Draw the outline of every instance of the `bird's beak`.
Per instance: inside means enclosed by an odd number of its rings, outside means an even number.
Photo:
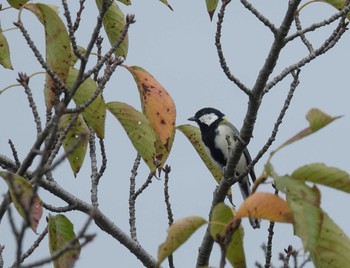
[[[196,118],[195,117],[191,117],[187,119],[190,121],[196,121]]]

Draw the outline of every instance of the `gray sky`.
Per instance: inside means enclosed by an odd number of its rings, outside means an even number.
[[[177,109],[177,125],[190,123],[185,120],[202,107],[211,106],[220,109],[240,129],[246,110],[247,98],[227,79],[220,68],[214,44],[214,36],[217,17],[211,23],[205,9],[205,1],[171,1],[173,13],[158,1],[148,1],[136,1],[129,7],[120,5],[124,12],[136,14],[136,24],[132,25],[129,34],[130,46],[126,64],[141,66],[150,72],[167,89],[174,99]],[[346,115],[320,132],[288,147],[274,157],[273,163],[279,174],[285,174],[304,164],[316,162],[323,162],[330,166],[335,166],[350,172],[348,156],[350,127],[347,79],[349,35],[345,34],[337,46],[328,53],[305,67],[300,76],[301,81],[273,148],[307,126],[305,115],[309,109],[316,107],[331,115]],[[170,184],[170,195],[175,219],[194,215],[207,217],[216,183],[190,144],[182,133],[177,132],[168,163],[172,168]],[[243,9],[238,1],[233,1],[228,8],[223,30],[223,46],[227,61],[233,72],[249,87],[253,85],[257,74],[265,59],[272,40],[272,34],[247,11]],[[128,232],[128,200],[130,172],[136,153],[119,123],[109,113],[106,123],[106,143],[108,159],[108,168],[99,186],[101,210],[126,232]],[[0,96],[1,133],[0,138],[0,153],[10,155],[8,139],[12,139],[22,159],[31,147],[35,134],[35,126],[23,90],[18,87],[10,90]],[[166,237],[167,221],[163,193],[163,179],[155,180],[137,201],[137,222],[139,242],[156,258],[158,247]],[[113,267],[142,267],[141,263],[119,243],[95,227],[91,227],[89,231],[98,234],[95,241],[83,249],[76,267],[94,267],[103,264],[118,264]],[[287,78],[267,95],[260,111],[249,149],[253,158],[268,138],[287,92],[291,78]],[[140,110],[139,95],[131,75],[121,67],[105,90],[105,101],[124,101]],[[75,180],[67,163],[58,168],[55,177],[65,187],[89,203],[90,195],[89,159],[87,154],[84,167]],[[9,41],[15,70],[29,74],[41,70],[18,31],[5,32]],[[341,210],[341,205],[349,202],[348,197],[341,192],[320,187],[322,192],[322,207],[349,236],[350,217]],[[264,221],[260,230],[253,230],[244,219],[245,237],[244,241],[248,267],[252,267],[255,261],[264,262],[260,245],[267,240],[268,222]],[[176,267],[195,267],[197,251],[206,228],[201,228],[185,245],[176,251],[174,258]],[[297,250],[301,248],[300,240],[293,236],[292,226],[285,224],[275,224],[274,264],[279,265],[278,254],[291,243]],[[315,3],[304,9],[301,15],[303,26],[320,21],[336,12],[330,5]],[[266,2],[257,1],[251,2],[278,26],[288,2],[274,0]],[[298,42],[288,45],[282,55],[274,74],[307,55],[307,49]],[[0,226],[0,243],[6,246],[4,253],[5,267],[12,265],[14,249],[7,216]],[[95,7],[92,2],[86,9],[79,35],[79,44],[84,46],[89,38],[94,22]],[[29,32],[43,49],[43,28],[29,12],[23,12],[24,22],[34,22],[34,26],[27,26]],[[42,100],[43,74],[32,79],[30,84],[44,120],[45,110]],[[0,89],[16,82],[16,72],[1,69]],[[5,29],[13,26],[9,20],[16,20],[16,11],[1,12],[1,27]],[[332,26],[312,34],[315,46],[324,40],[333,27]],[[75,225],[77,231],[87,217],[79,213],[68,213],[68,217]],[[140,186],[149,172],[143,162],[137,180]],[[44,191],[39,191],[40,196],[44,201],[57,205],[54,199]],[[218,266],[219,252],[216,246],[209,265]],[[48,255],[47,239],[39,249],[41,257]],[[234,203],[239,205],[241,201],[239,190],[233,189]],[[258,176],[266,160],[266,156],[254,167]],[[24,250],[28,247],[37,236],[28,233]],[[0,179],[1,194],[6,193],[6,184]],[[44,218],[37,231],[41,232],[45,226]],[[272,192],[271,186],[265,186],[261,190]]]

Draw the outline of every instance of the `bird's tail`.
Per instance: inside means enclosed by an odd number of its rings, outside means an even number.
[[[244,200],[248,197],[251,193],[250,185],[248,176],[246,176],[239,184],[241,193]],[[260,228],[260,219],[254,218],[249,218],[250,223],[253,228],[255,229]]]

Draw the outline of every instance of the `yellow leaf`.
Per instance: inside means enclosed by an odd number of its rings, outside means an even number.
[[[169,228],[167,237],[165,242],[160,245],[158,251],[158,255],[157,268],[163,261],[163,260],[169,256],[180,246],[197,230],[207,221],[200,217],[193,216],[189,217],[175,221]]]

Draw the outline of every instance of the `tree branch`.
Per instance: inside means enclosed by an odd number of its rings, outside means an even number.
[[[249,97],[248,108],[241,131],[241,137],[244,143],[239,140],[236,143],[235,149],[231,153],[226,166],[224,177],[221,181],[218,187],[214,193],[211,210],[215,207],[216,204],[223,202],[235,178],[236,167],[245,147],[249,142],[251,138],[257,115],[261,102],[262,97],[264,93],[264,89],[271,74],[275,67],[281,51],[285,44],[284,40],[289,31],[294,18],[295,11],[296,11],[301,0],[290,0],[287,10],[282,23],[279,27],[267,58],[259,73],[258,77]],[[207,228],[207,231],[203,239],[197,260],[197,266],[204,266],[208,265],[210,256],[211,249],[213,245],[213,240]]]

